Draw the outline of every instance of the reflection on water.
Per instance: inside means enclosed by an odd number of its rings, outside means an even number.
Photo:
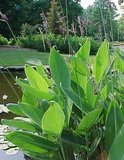
[[[0,150],[0,160],[27,160],[29,159],[25,159],[23,154],[20,152],[16,153],[18,154],[12,155],[6,155],[5,152],[6,151]]]
[[[17,75],[18,78],[24,77],[24,73],[22,72],[12,72],[14,73],[10,72],[12,73],[8,72],[0,72],[0,104],[4,104],[3,103],[5,104],[13,102],[17,102],[18,101],[20,96],[21,96],[21,92],[19,86],[18,87],[15,83],[15,79]],[[6,95],[7,95],[7,99],[3,100],[3,96]]]
[[[2,104],[6,105],[8,103],[16,103],[20,98],[18,97],[21,97],[21,91],[19,87],[15,83],[15,79],[17,75],[18,78],[22,78],[24,77],[24,73],[22,72],[11,72],[13,73],[7,72],[0,72],[0,104]],[[0,150],[0,160],[28,160],[28,158],[27,158],[20,152],[14,155],[8,155],[4,152],[6,151]],[[8,114],[4,113],[1,113],[0,115],[0,119],[7,118],[13,118],[13,115]],[[7,95],[7,99],[4,100],[3,97],[5,95]]]

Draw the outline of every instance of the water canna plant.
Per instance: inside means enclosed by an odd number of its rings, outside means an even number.
[[[18,147],[27,155],[35,159],[60,160],[82,160],[105,159],[112,160],[123,159],[124,153],[124,144],[123,140],[124,136],[124,77],[124,67],[123,54],[117,49],[112,57],[109,51],[109,43],[105,40],[99,49],[93,63],[90,60],[90,40],[89,38],[76,54],[70,57],[67,63],[62,56],[56,51],[55,47],[51,48],[49,60],[50,74],[49,76],[43,66],[36,66],[36,70],[27,64],[25,67],[25,73],[28,80],[18,79],[17,82],[22,89],[23,93],[22,100],[16,104],[7,104],[8,110],[21,118],[15,119],[10,120],[6,119],[2,119],[2,124],[15,128],[6,135],[6,139]]]

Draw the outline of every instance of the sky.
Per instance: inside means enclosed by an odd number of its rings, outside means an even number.
[[[93,4],[95,0],[81,0],[81,4],[83,8],[87,8],[88,6]],[[116,5],[118,10],[118,14],[121,15],[121,11],[120,7],[118,3],[118,0],[112,0]]]
[[[81,0],[81,4],[83,8],[87,8],[90,4],[91,6],[95,0]],[[112,0],[116,5],[118,9],[119,11],[120,9],[118,4],[118,0]]]

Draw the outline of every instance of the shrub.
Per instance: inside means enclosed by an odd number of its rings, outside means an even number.
[[[26,35],[30,36],[37,33],[37,30],[38,26],[36,25],[37,26],[33,26],[27,23],[23,23],[25,24],[22,24],[20,33],[22,37],[23,36],[28,36]]]
[[[7,38],[6,38],[1,35],[0,36],[0,45],[7,45],[8,43],[8,42]]]
[[[98,51],[91,68],[89,66],[90,41],[89,38],[75,55],[71,57],[69,63],[66,63],[62,56],[56,51],[54,46],[50,51],[49,64],[51,75],[48,76],[43,66],[36,66],[36,70],[28,65],[25,66],[25,72],[28,80],[17,79],[17,83],[21,86],[23,93],[22,101],[16,104],[8,104],[8,110],[21,117],[13,120],[2,120],[2,124],[8,125],[18,129],[15,131],[11,131],[6,135],[6,139],[16,145],[27,155],[36,159],[65,160],[74,160],[87,159],[92,160],[97,158],[102,159],[117,160],[123,159],[124,149],[124,113],[123,109],[124,103],[124,95],[123,97],[124,89],[124,67],[123,54],[118,50],[115,54],[112,61],[110,60],[109,49],[109,45],[107,41],[104,41]]]
[[[77,51],[80,47],[82,45],[83,45],[86,39],[86,37],[72,36],[66,37],[60,36],[62,35],[57,35],[49,33],[50,34],[36,34],[38,35],[27,36],[19,37],[20,42],[22,43],[22,47],[33,48],[33,49],[37,49],[44,52],[45,51],[49,52],[51,46],[56,45],[57,49],[62,53],[67,54],[72,54]],[[91,42],[91,54],[96,54],[97,51],[101,43],[101,42],[96,41],[92,39]]]

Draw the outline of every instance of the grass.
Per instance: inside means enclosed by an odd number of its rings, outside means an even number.
[[[0,50],[0,66],[4,67],[11,66],[24,66],[27,62],[28,61],[33,61],[34,63],[37,62],[41,61],[43,63],[41,64],[47,65],[48,63],[48,59],[49,55],[48,53],[44,53],[33,50],[27,49],[11,48],[7,48],[1,47]]]
[[[44,65],[48,65],[48,61],[49,53],[41,52],[35,51],[37,50],[28,49],[18,48],[14,48],[0,47],[0,67],[8,67],[19,66],[23,66],[27,63],[30,62],[35,65],[36,64],[40,62]],[[90,56],[90,62],[93,63],[94,57],[95,56]],[[67,61],[69,60],[69,56],[67,55],[63,55],[64,57]]]

